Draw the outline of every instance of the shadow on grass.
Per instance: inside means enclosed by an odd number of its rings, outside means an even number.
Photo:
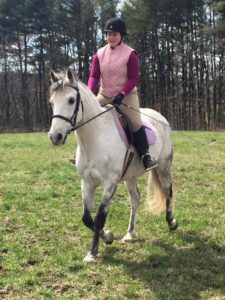
[[[200,236],[197,232],[190,232],[186,233],[177,231],[177,236],[184,246],[179,246],[160,241],[151,245],[160,249],[160,255],[151,255],[143,261],[139,260],[140,262],[129,260],[128,262],[116,257],[117,251],[116,247],[107,248],[102,262],[108,263],[110,258],[110,264],[122,265],[131,278],[141,280],[148,289],[155,293],[159,299],[204,299],[206,294],[210,299],[210,295],[215,297],[215,293],[221,294],[225,296],[225,248]]]

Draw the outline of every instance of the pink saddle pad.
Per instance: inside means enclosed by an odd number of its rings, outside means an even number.
[[[150,145],[155,144],[156,140],[156,136],[155,129],[152,125],[142,118],[142,124],[145,128],[145,130],[149,146]],[[129,144],[128,138],[126,132],[122,126],[120,121],[119,119],[119,115],[114,109],[110,111],[113,113],[114,120],[121,138],[125,144]]]

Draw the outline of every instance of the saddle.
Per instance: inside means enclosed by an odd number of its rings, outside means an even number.
[[[111,112],[113,116],[117,129],[122,140],[128,148],[131,145],[133,145],[133,134],[126,119],[124,115],[121,114],[119,110],[113,109]],[[156,140],[156,136],[155,129],[150,123],[147,123],[145,119],[141,116],[142,124],[145,129],[146,134],[149,146],[150,145],[155,144]]]
[[[134,139],[133,134],[127,121],[127,120],[124,115],[123,116],[119,110],[120,109],[112,109],[111,112],[113,116],[116,126],[122,141],[123,141],[127,148],[127,149],[124,160],[122,173],[121,178],[122,179],[126,173],[130,165],[135,154]],[[146,134],[148,143],[150,145],[155,144],[156,140],[156,135],[154,127],[143,118],[141,118],[142,120],[142,124],[145,129]]]

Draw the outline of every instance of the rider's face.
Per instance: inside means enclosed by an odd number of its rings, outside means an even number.
[[[116,47],[121,41],[121,37],[122,38],[120,33],[118,32],[107,32],[107,40],[108,44],[112,47]]]

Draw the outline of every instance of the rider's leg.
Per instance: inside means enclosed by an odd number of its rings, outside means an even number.
[[[146,134],[144,128],[142,124],[140,113],[136,112],[140,110],[139,101],[137,91],[134,91],[129,94],[124,98],[123,103],[130,106],[131,107],[135,109],[132,109],[123,105],[120,105],[119,109],[120,109],[122,113],[126,116],[129,122],[129,124],[133,133],[134,139],[134,145],[136,148],[138,153],[142,160],[145,170],[147,171],[157,166],[157,165],[154,159],[152,159],[149,153],[149,147]]]
[[[156,161],[153,159],[151,157],[149,153],[149,147],[145,130],[143,126],[141,126],[141,128],[137,131],[133,133],[134,139],[134,144],[142,160],[145,170],[148,171],[152,169],[157,166]]]
[[[97,98],[97,99],[101,105],[102,106],[106,105],[112,102],[112,98],[106,96],[100,93],[98,93]]]

